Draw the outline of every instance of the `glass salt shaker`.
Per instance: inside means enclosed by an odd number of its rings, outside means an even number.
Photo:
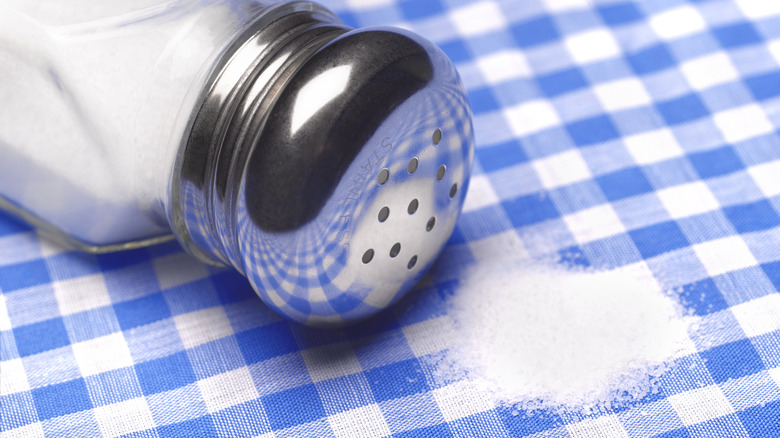
[[[95,253],[142,247],[175,237],[187,251],[206,263],[232,266],[245,275],[265,303],[288,319],[315,326],[335,326],[363,319],[392,304],[421,279],[452,233],[466,193],[474,149],[471,116],[464,88],[451,62],[434,44],[408,31],[383,26],[353,30],[324,8],[311,2],[275,2],[264,0],[193,0],[77,1],[0,0],[0,206],[66,246]]]

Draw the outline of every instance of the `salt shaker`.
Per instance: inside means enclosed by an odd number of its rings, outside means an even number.
[[[434,44],[408,31],[387,27],[351,29],[325,8],[313,3],[257,0],[76,1],[0,0],[0,207],[39,227],[45,234],[70,247],[96,253],[141,247],[175,237],[187,251],[206,263],[228,265],[243,273],[266,304],[290,320],[316,326],[335,326],[361,320],[391,305],[422,278],[452,233],[468,186],[474,146],[471,116],[464,88],[451,62]]]

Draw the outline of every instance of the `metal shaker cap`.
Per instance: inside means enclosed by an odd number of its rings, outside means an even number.
[[[471,116],[464,88],[451,62],[435,45],[412,33],[392,28],[366,28],[342,34],[321,48],[298,70],[276,101],[244,168],[236,207],[237,237],[245,275],[265,302],[286,317],[313,326],[339,325],[362,319],[390,306],[421,279],[449,238],[459,215],[468,184],[474,145]]]
[[[290,2],[269,9],[224,53],[223,60],[215,67],[178,154],[171,186],[173,208],[170,220],[178,238],[188,251],[207,262],[229,264],[245,274],[263,301],[285,317],[312,326],[337,326],[360,320],[378,312],[399,299],[420,280],[452,234],[467,189],[474,148],[471,115],[462,83],[452,63],[434,44],[408,31],[381,27],[351,30],[325,9],[310,2]]]

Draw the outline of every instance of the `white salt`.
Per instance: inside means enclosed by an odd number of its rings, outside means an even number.
[[[587,271],[519,262],[495,265],[482,265],[468,273],[449,302],[449,313],[454,323],[452,337],[456,340],[438,364],[437,377],[445,382],[466,378],[490,395],[497,405],[513,406],[528,411],[539,409],[575,410],[583,414],[640,399],[656,390],[655,379],[668,369],[674,359],[691,352],[688,330],[695,318],[684,316],[679,305],[664,292],[643,264],[610,271]]]

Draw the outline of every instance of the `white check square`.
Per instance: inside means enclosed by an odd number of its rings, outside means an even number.
[[[628,438],[628,434],[616,415],[607,415],[596,418],[588,419],[572,424],[566,426],[567,431],[570,433],[572,438]]]
[[[551,103],[547,100],[537,100],[526,102],[506,109],[505,114],[511,130],[515,136],[522,136],[540,131],[561,124],[560,118],[557,112]]]
[[[258,398],[259,394],[255,386],[249,369],[245,367],[236,369],[204,379],[198,381],[197,384],[207,408],[212,413]]]
[[[746,302],[730,308],[733,314],[748,337],[753,337],[777,331],[780,331],[780,293],[772,293],[763,297]]]
[[[6,302],[4,294],[0,294],[0,331],[7,331],[12,329],[12,325],[8,314]]]
[[[522,239],[514,228],[511,228],[506,231],[502,232],[477,240],[469,242],[468,247],[469,251],[474,258],[482,263],[495,262],[503,259],[505,254],[512,253],[512,259],[517,261],[524,260],[531,261],[531,256]]]
[[[680,67],[682,74],[694,90],[702,90],[717,85],[732,82],[738,79],[739,74],[727,54],[721,52],[700,57],[684,62]]]
[[[546,10],[553,12],[561,12],[573,10],[584,9],[588,9],[593,8],[589,0],[544,0]]]
[[[519,50],[506,50],[491,54],[483,57],[479,57],[476,61],[477,66],[487,84],[496,84],[508,80],[530,76],[532,72],[523,53]]]
[[[764,194],[766,197],[772,197],[780,194],[780,160],[764,163],[748,168],[748,173],[756,184]]]
[[[571,149],[571,150],[532,161],[533,166],[544,188],[550,189],[589,179],[592,177],[589,167],[577,149]]]
[[[308,372],[313,382],[317,382],[353,374],[362,371],[362,367],[359,362],[351,346],[348,342],[341,343],[324,346],[301,351],[301,355],[308,370]]]
[[[0,438],[46,438],[46,435],[43,429],[43,423],[39,421],[35,421],[37,422],[28,425],[13,429],[4,432],[0,432]]]
[[[619,217],[610,204],[604,204],[566,215],[564,219],[569,229],[579,244],[585,243],[626,232],[626,229]]]
[[[768,371],[769,374],[771,378],[775,381],[778,386],[780,386],[780,367],[776,367],[769,370]]]
[[[359,10],[364,10],[377,8],[395,3],[395,0],[346,0],[347,5],[352,9]]]
[[[706,184],[700,181],[670,187],[659,191],[657,195],[672,218],[683,218],[718,209],[720,205]]]
[[[378,405],[373,404],[335,414],[328,417],[331,428],[336,438],[369,438],[389,436],[391,433],[382,413]]]
[[[489,396],[475,384],[466,380],[463,380],[437,389],[431,392],[435,399],[445,420],[449,422],[476,414],[489,411],[495,408],[495,407]]]
[[[451,11],[450,16],[457,31],[461,36],[472,36],[477,35],[507,26],[506,20],[503,13],[495,2],[485,1],[467,5]]]
[[[476,210],[491,205],[495,205],[499,203],[500,199],[494,190],[490,181],[485,174],[481,174],[472,176],[464,202],[463,208],[463,212]]]
[[[104,277],[100,274],[93,275],[58,281],[53,283],[54,293],[58,304],[59,310],[62,315],[69,315],[110,305],[111,301],[105,282]]]
[[[733,413],[734,409],[728,401],[717,385],[710,385],[702,388],[698,388],[671,396],[668,400],[685,426],[696,424],[726,415]]]
[[[780,2],[764,0],[737,0],[737,4],[747,18],[754,19],[760,19],[773,16],[780,15]]]
[[[155,423],[148,405],[144,396],[109,405],[96,407],[93,411],[103,436],[110,437],[115,437],[156,427]]]
[[[767,43],[767,48],[771,54],[774,59],[776,63],[780,63],[780,39],[776,39]],[[780,6],[780,2],[778,2],[777,5]]]
[[[604,109],[608,111],[615,111],[648,105],[651,103],[651,99],[642,82],[636,78],[628,78],[595,85],[594,91]]]
[[[774,127],[767,118],[763,109],[758,104],[752,104],[716,113],[713,117],[713,121],[722,134],[725,140],[730,143],[736,143],[754,137],[769,133],[774,131]]]
[[[454,325],[450,318],[446,316],[442,316],[406,326],[402,328],[405,337],[415,357],[419,357],[440,352],[448,348],[452,345],[452,334],[454,329]]]
[[[649,164],[666,160],[672,158],[682,156],[684,152],[671,131],[666,128],[660,129],[627,137],[623,140],[629,152],[634,158],[637,164]]]
[[[700,32],[705,29],[706,24],[703,18],[700,14],[694,7],[686,5],[662,12],[650,18],[650,25],[656,34],[663,39],[668,40],[674,39],[694,34]]]
[[[570,36],[565,39],[564,43],[567,49],[576,63],[583,64],[616,57],[621,53],[619,46],[612,33],[605,29],[596,29],[575,34]]]
[[[134,363],[125,339],[122,333],[120,332],[85,341],[72,344],[73,355],[83,376],[87,376],[94,375],[109,371],[132,366]]]
[[[731,236],[694,245],[693,248],[696,254],[710,276],[715,276],[752,266],[758,265],[757,261],[748,247],[740,236]]]
[[[191,348],[219,339],[232,335],[234,333],[229,320],[222,307],[214,307],[180,315],[174,317],[174,322],[180,337],[185,348]]]
[[[0,361],[0,396],[2,396],[30,390],[30,388],[22,360],[23,359],[18,358],[4,361]]]

